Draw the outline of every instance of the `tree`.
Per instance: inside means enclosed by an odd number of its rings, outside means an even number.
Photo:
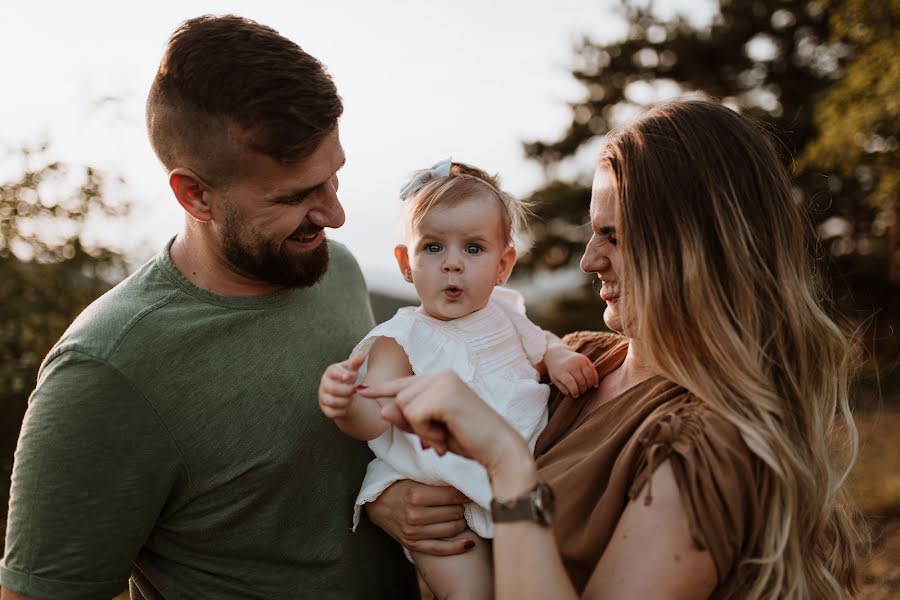
[[[556,177],[559,167],[586,152],[597,153],[594,144],[603,134],[645,108],[664,99],[696,93],[708,95],[765,124],[780,141],[786,162],[798,157],[792,164],[796,196],[810,207],[823,249],[830,260],[829,275],[845,308],[887,306],[894,321],[898,313],[896,284],[889,279],[889,262],[896,251],[896,153],[881,152],[883,147],[897,149],[897,77],[882,80],[874,69],[896,74],[898,2],[866,2],[862,0],[720,0],[718,14],[708,26],[697,27],[680,17],[664,21],[649,8],[623,2],[619,11],[629,26],[624,40],[604,45],[585,37],[576,48],[572,76],[584,87],[585,97],[571,105],[572,122],[558,140],[525,142],[525,155],[541,163],[550,181],[529,198],[534,207],[532,250],[520,261],[520,273],[576,268],[588,236],[589,173],[571,182]],[[585,314],[597,314],[597,297],[585,287],[567,297],[568,312],[548,311],[544,323],[560,332],[585,327]],[[838,160],[828,160],[836,145],[846,144],[847,137],[862,142]],[[858,134],[835,133],[834,124],[841,121]],[[878,80],[877,99],[867,88]],[[857,97],[866,96],[868,104],[858,105]],[[869,23],[863,32],[858,23]]]
[[[0,184],[0,416],[0,501],[3,507],[0,522],[0,540],[5,538],[5,518],[14,450],[29,395],[34,386],[40,361],[78,313],[125,274],[125,262],[119,255],[104,247],[86,247],[83,243],[85,224],[96,216],[114,220],[127,215],[129,203],[110,200],[111,180],[91,167],[76,169],[48,159],[45,145],[19,151],[22,175],[12,181]]]

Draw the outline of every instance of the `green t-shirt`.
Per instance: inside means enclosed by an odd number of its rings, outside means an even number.
[[[413,570],[398,545],[370,522],[351,534],[351,518],[355,497],[371,456],[366,444],[344,435],[318,410],[317,385],[326,365],[343,360],[374,323],[365,285],[358,266],[346,248],[331,241],[331,268],[316,286],[255,297],[223,297],[195,287],[173,266],[167,249],[85,310],[46,357],[28,406],[15,456],[5,557],[0,565],[0,585],[40,598],[110,598],[123,590],[130,576],[132,596],[139,598],[308,598],[325,599],[418,597]]]

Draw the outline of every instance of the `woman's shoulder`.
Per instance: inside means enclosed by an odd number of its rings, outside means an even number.
[[[595,331],[576,331],[565,335],[562,340],[574,350],[587,356],[593,360],[610,351],[627,344],[627,338],[619,334],[613,332]]]
[[[741,559],[748,538],[758,524],[761,511],[757,496],[761,463],[745,442],[739,428],[722,413],[686,391],[670,402],[662,403],[646,417],[633,436],[630,461],[632,474],[628,495],[632,499],[638,498],[646,487],[648,503],[652,501],[651,477],[658,467],[667,462],[671,465],[683,502],[691,535],[698,548],[710,551],[716,565],[721,584]]]

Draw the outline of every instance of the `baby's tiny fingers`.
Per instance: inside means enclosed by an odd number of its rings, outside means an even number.
[[[321,388],[324,393],[335,396],[350,397],[354,394],[355,388],[352,384],[345,383],[341,383],[329,380],[322,384]]]

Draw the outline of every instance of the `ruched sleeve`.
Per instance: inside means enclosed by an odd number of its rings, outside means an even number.
[[[650,484],[652,473],[667,460],[671,465],[687,515],[691,536],[698,548],[709,551],[714,559],[720,584],[730,574],[752,533],[753,516],[759,514],[755,488],[757,462],[734,425],[694,398],[672,405],[661,406],[649,416],[635,435],[634,474],[628,493],[630,499],[638,498],[644,488]],[[648,491],[645,502],[652,503],[652,486]]]

